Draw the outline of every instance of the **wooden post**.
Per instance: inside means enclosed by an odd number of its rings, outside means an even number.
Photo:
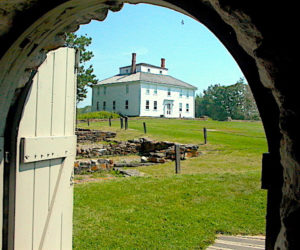
[[[109,118],[109,125],[111,128],[111,118]]]
[[[207,130],[204,126],[203,130],[204,138],[204,144],[207,144]]]
[[[120,126],[122,130],[123,128],[123,119],[124,118],[120,117]]]
[[[176,144],[175,147],[175,173],[178,174],[181,172],[180,163],[180,145]]]
[[[146,124],[147,123],[143,122],[144,132],[146,135],[147,131]]]
[[[129,129],[128,128],[128,117],[126,115],[125,120],[125,130]]]
[[[90,126],[90,122],[88,118],[87,121],[87,125]]]

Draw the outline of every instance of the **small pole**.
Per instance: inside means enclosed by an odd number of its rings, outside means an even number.
[[[90,126],[90,122],[88,118],[87,121],[87,125]]]
[[[207,130],[204,126],[203,130],[204,138],[204,144],[207,144]]]
[[[109,127],[111,127],[111,118],[109,116]]]
[[[147,133],[146,122],[143,122],[144,131],[145,135]]]
[[[129,129],[128,128],[128,117],[126,115],[125,120],[125,130]]]
[[[122,130],[123,128],[123,119],[124,118],[120,117],[120,126]]]
[[[181,172],[180,161],[180,145],[176,144],[175,147],[175,173],[178,174]]]

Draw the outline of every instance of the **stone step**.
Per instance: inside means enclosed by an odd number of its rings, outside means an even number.
[[[218,236],[213,245],[208,247],[207,250],[248,250],[261,249],[265,249],[265,237],[263,236],[234,236],[218,235]]]

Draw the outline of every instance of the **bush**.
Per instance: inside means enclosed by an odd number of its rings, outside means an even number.
[[[80,114],[77,114],[77,118],[78,120],[89,119],[103,119],[114,118],[118,118],[120,117],[119,114],[111,112],[105,111],[100,111],[96,112],[92,112]]]

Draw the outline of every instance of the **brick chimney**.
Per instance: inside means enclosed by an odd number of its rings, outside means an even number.
[[[165,68],[165,58],[161,58],[161,68]]]
[[[136,73],[136,53],[132,53],[132,60],[131,69],[131,73]]]

